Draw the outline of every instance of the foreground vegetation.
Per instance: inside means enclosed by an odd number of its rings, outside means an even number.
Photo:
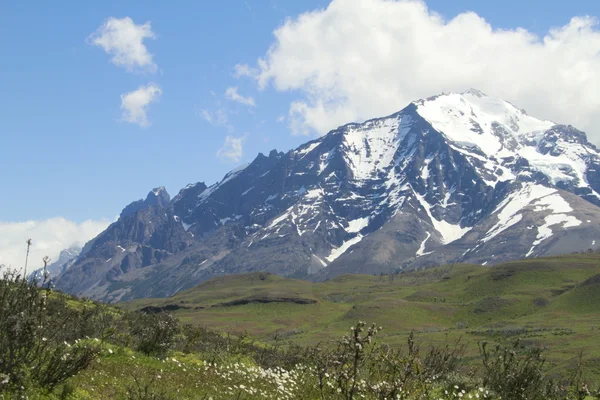
[[[134,311],[150,307],[169,310],[184,323],[201,325],[238,335],[245,332],[266,343],[289,341],[309,346],[317,342],[326,343],[347,333],[349,327],[358,320],[373,321],[385,326],[378,339],[393,347],[406,349],[406,338],[413,330],[423,346],[440,346],[460,340],[465,346],[466,363],[479,364],[479,341],[510,343],[518,337],[525,346],[546,348],[546,369],[557,376],[567,374],[577,366],[580,352],[588,381],[600,382],[600,254],[582,254],[517,261],[492,267],[456,264],[415,272],[381,276],[347,275],[323,283],[314,283],[259,273],[218,278],[169,298],[136,300],[122,305]]]
[[[410,284],[419,286],[419,298],[423,302],[422,285],[439,285],[439,294],[453,280],[478,281],[482,286],[491,270],[503,276],[514,269],[480,270],[477,267],[462,266],[392,277],[343,277],[337,281],[317,285],[260,274],[218,279],[175,297],[144,306],[144,313],[78,299],[53,291],[44,282],[42,288],[10,273],[0,280],[0,399],[600,399],[600,389],[588,353],[575,356],[569,369],[557,370],[545,360],[554,350],[544,349],[531,340],[531,331],[486,331],[471,352],[467,343],[447,333],[445,342],[431,341],[425,330],[405,332],[406,329],[390,332],[389,327],[398,324],[396,307],[389,307],[379,315],[370,307],[370,314],[351,313],[351,317],[379,317],[385,329],[362,322],[346,324],[336,339],[318,339],[319,313],[312,315],[316,327],[312,337],[306,333],[266,335],[260,341],[240,332],[224,334],[197,324],[185,324],[185,318],[253,307],[257,326],[264,323],[265,332],[297,314],[345,305],[345,301],[333,302],[334,288],[339,290],[337,300],[353,295],[368,304],[368,300],[387,296],[390,305],[399,293],[411,296],[403,290]],[[575,284],[567,291],[580,310],[584,308],[573,294],[594,284],[594,267],[574,266],[569,275],[587,284]],[[541,271],[530,283],[522,276],[508,285],[516,295],[528,296],[527,284],[531,289],[544,281],[563,282],[564,270],[552,278]],[[481,287],[488,297],[498,293],[492,285]],[[584,300],[593,302],[596,291],[587,291]],[[300,293],[291,289],[303,285],[313,291]],[[430,301],[431,304],[453,304],[453,299]],[[305,335],[305,341],[291,341],[290,337]],[[363,286],[367,279],[378,290]],[[163,310],[172,310],[182,321]],[[272,285],[269,293],[259,291]],[[127,305],[135,310],[140,304]],[[536,271],[520,269],[525,274]]]

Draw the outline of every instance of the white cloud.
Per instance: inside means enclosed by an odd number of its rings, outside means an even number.
[[[238,88],[236,87],[230,87],[226,89],[225,96],[229,99],[251,107],[255,107],[256,106],[255,101],[252,97],[245,97],[239,94],[238,92]]]
[[[243,154],[243,145],[246,138],[246,135],[237,138],[227,135],[225,139],[223,146],[217,151],[217,156],[221,159],[226,161],[235,162],[239,162]]]
[[[60,217],[44,220],[20,222],[0,222],[0,263],[12,269],[23,270],[26,256],[26,240],[32,239],[32,245],[30,249],[28,268],[28,273],[42,266],[42,258],[47,255],[53,260],[57,260],[61,250],[65,249],[75,244],[82,245],[99,234],[109,225],[110,221],[106,220],[95,221],[91,220],[80,223],[76,223]]]
[[[116,65],[123,67],[130,71],[139,69],[151,72],[156,71],[157,67],[153,61],[153,57],[144,44],[144,39],[148,38],[153,39],[157,36],[152,31],[150,22],[137,26],[129,16],[121,19],[110,17],[88,38],[88,42],[92,44],[103,48],[105,52],[111,56],[111,62]]]
[[[248,64],[237,64],[234,68],[234,77],[238,78],[241,77],[257,77],[259,74],[260,72],[261,71],[255,68],[251,68]]]
[[[198,113],[202,119],[214,126],[226,126],[228,122],[228,116],[226,110],[222,108],[220,108],[215,111],[211,111],[207,109],[199,109]]]
[[[274,31],[275,40],[266,54],[256,65],[260,72],[254,74],[252,68],[242,65],[236,68],[238,76],[254,76],[260,89],[272,84],[277,91],[299,91],[303,96],[291,105],[289,110],[290,124],[297,133],[324,132],[348,122],[390,114],[406,106],[410,101],[449,91],[462,91],[473,86],[491,95],[500,96],[527,110],[531,115],[573,125],[588,132],[597,144],[600,139],[600,39],[596,19],[577,16],[564,26],[552,29],[542,38],[520,28],[505,30],[495,28],[475,13],[467,12],[447,20],[429,10],[422,0],[333,0],[327,8],[306,13],[288,20]]]
[[[147,118],[147,109],[149,105],[157,100],[162,95],[162,90],[156,85],[152,83],[145,86],[140,86],[137,90],[121,95],[122,120],[140,125],[142,127],[146,127],[150,125]]]
[[[220,107],[214,110],[206,109],[200,109],[196,112],[201,118],[210,124],[215,127],[224,127],[229,133],[233,133],[235,129],[229,122],[229,116],[230,112],[226,109],[222,107]]]

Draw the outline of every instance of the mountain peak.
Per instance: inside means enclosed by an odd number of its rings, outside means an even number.
[[[158,187],[153,189],[152,192],[153,193],[157,196],[161,194],[162,193],[166,193],[166,190],[164,186],[160,186]]]
[[[473,96],[481,98],[482,97],[488,97],[486,94],[479,90],[474,88],[470,88],[460,94],[467,95],[473,95]]]
[[[144,201],[142,198],[131,203],[123,209],[120,215],[120,218],[124,218],[128,216],[132,215],[141,210],[146,209],[150,207],[157,207],[161,208],[165,207],[169,204],[170,200],[170,196],[163,185],[159,187],[155,188],[148,193]]]
[[[145,201],[147,205],[150,205],[162,207],[166,206],[170,200],[170,196],[163,185],[159,187],[155,188],[151,191],[148,194]]]
[[[269,154],[269,158],[277,158],[283,155],[284,154],[279,152],[275,149],[272,149]]]
[[[539,141],[544,133],[555,125],[553,122],[532,117],[510,103],[498,97],[487,96],[477,89],[470,89],[462,93],[451,93],[415,102],[418,114],[429,122],[435,130],[442,133],[448,139],[462,147],[477,148],[484,154],[488,156],[511,156],[510,152],[517,147]]]

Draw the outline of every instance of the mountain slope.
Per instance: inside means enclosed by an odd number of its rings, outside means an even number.
[[[122,268],[109,275],[104,268],[88,267],[96,272],[83,272],[84,256],[77,261],[64,288],[111,300],[171,294],[218,275],[262,271],[298,278],[325,279],[344,273],[386,273],[396,269],[417,268],[455,262],[494,263],[513,259],[586,250],[600,237],[600,154],[581,132],[572,127],[535,119],[511,104],[472,89],[463,93],[450,93],[414,102],[392,116],[346,125],[285,154],[273,151],[267,156],[260,154],[253,162],[228,173],[220,183],[207,187],[202,183],[187,186],[166,206],[147,208],[160,211],[160,225],[151,234],[162,238],[155,244],[146,235],[131,237],[126,230],[110,228],[98,237],[110,236],[113,246],[137,243],[160,255],[136,264],[135,272]],[[173,243],[169,249],[163,248],[166,241]]]
[[[141,268],[156,264],[185,249],[194,242],[192,235],[188,234],[178,221],[174,219],[171,209],[167,207],[170,199],[163,187],[150,191],[145,200],[138,200],[125,207],[118,220],[109,226],[106,230],[86,244],[74,264],[57,278],[56,286],[70,293],[95,297],[102,297],[103,289],[106,285],[119,280],[121,276]],[[110,299],[118,300],[118,293]]]
[[[48,275],[47,279],[53,280],[62,274],[73,265],[82,250],[80,246],[74,243],[72,246],[61,251],[57,260],[48,265],[46,271]],[[44,281],[44,269],[40,268],[35,270],[29,275],[29,279],[37,280],[40,283]]]

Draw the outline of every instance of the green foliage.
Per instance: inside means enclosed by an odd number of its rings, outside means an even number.
[[[0,368],[1,384],[5,391],[17,391],[26,386],[34,385],[51,390],[89,365],[98,353],[94,347],[81,343],[70,344],[62,339],[64,328],[71,315],[68,310],[58,311],[56,306],[60,301],[53,298],[49,289],[40,290],[35,282],[30,282],[13,272],[6,272],[0,282]]]
[[[133,378],[133,383],[127,385],[127,400],[174,400],[176,397],[171,396],[163,390],[160,390],[157,386],[156,377],[151,377],[146,379],[135,376]]]
[[[413,332],[407,338],[407,352],[376,343],[374,338],[382,329],[374,324],[365,330],[366,324],[362,321],[350,328],[351,334],[343,337],[332,350],[326,350],[315,346],[308,361],[316,377],[322,398],[343,398],[347,400],[365,397],[379,399],[411,399],[431,395],[435,387],[449,378],[450,374],[454,373],[461,363],[463,347],[457,342],[455,346],[433,347],[422,357]]]
[[[497,344],[490,352],[487,342],[480,343],[481,356],[484,369],[484,385],[488,385],[498,393],[509,398],[517,400],[527,400],[546,399],[547,395],[544,390],[544,379],[543,368],[545,360],[542,356],[542,348],[526,348],[520,345],[518,339],[512,347],[503,347]]]
[[[161,356],[166,354],[175,342],[175,338],[180,329],[178,322],[172,315],[164,313],[152,314],[142,314],[133,315],[131,319],[132,326],[131,331],[135,341],[137,350],[147,355]]]
[[[77,400],[266,399],[356,399],[379,400],[453,399],[457,398],[579,400],[600,399],[597,382],[590,381],[588,371],[595,365],[582,355],[576,362],[570,359],[569,374],[561,375],[546,362],[546,355],[532,338],[545,333],[570,340],[574,329],[523,328],[491,324],[485,332],[443,330],[436,343],[421,342],[431,332],[406,328],[381,331],[380,327],[359,322],[336,341],[328,340],[349,317],[380,315],[391,323],[414,323],[422,310],[441,312],[461,298],[461,307],[469,310],[471,320],[463,313],[457,319],[473,322],[489,311],[502,313],[502,307],[487,307],[482,313],[471,312],[486,299],[507,298],[501,304],[513,304],[514,296],[497,290],[498,281],[503,285],[521,273],[526,274],[521,282],[510,282],[521,291],[528,291],[528,272],[509,268],[490,272],[462,266],[453,271],[443,268],[411,274],[397,274],[393,282],[371,280],[365,283],[365,277],[345,277],[324,284],[311,293],[295,292],[291,289],[313,285],[270,276],[261,278],[242,277],[240,282],[230,276],[204,286],[203,299],[220,305],[202,315],[237,311],[237,319],[244,316],[239,310],[252,310],[257,329],[268,327],[271,309],[279,309],[278,318],[286,322],[291,310],[313,318],[292,333],[277,329],[262,341],[245,333],[225,333],[190,324],[183,324],[172,314],[129,311],[64,295],[8,275],[0,284],[0,399]],[[311,304],[248,304],[231,307],[222,305],[240,295],[248,299],[247,287],[254,285],[254,294],[271,284],[286,287],[285,298],[318,300]],[[457,334],[485,335],[494,344],[481,342],[479,355],[468,354]],[[294,341],[304,332],[316,329],[312,326],[323,326],[322,340]],[[328,325],[311,313],[316,308],[324,312],[346,310],[345,318],[325,318]],[[484,292],[466,295],[455,288],[479,290],[477,285],[489,285]],[[583,281],[590,272],[574,270],[568,276]],[[192,308],[186,299],[179,302],[182,316]],[[210,300],[212,284],[222,298]],[[388,306],[382,314],[377,314],[383,298]],[[236,285],[237,295],[227,289],[229,284]],[[539,280],[558,281],[542,274]],[[531,303],[531,307],[551,307],[554,302],[539,306]],[[401,301],[394,297],[395,289],[403,296]],[[358,306],[350,308],[343,303],[349,301]],[[543,297],[535,289],[534,298]],[[431,286],[422,291],[424,282]],[[336,301],[327,304],[325,297]]]
[[[360,374],[368,358],[367,351],[367,347],[372,344],[373,339],[379,330],[374,323],[363,335],[365,323],[360,321],[357,325],[351,328],[351,334],[344,336],[338,344],[337,349],[332,352],[328,355],[329,360],[329,369],[333,375],[333,379],[335,382],[336,390],[343,395],[346,400],[353,400],[366,384],[364,380],[359,381]]]
[[[520,337],[525,343],[552,349],[545,354],[550,373],[562,374],[570,372],[573,353],[583,349],[588,381],[600,381],[600,358],[600,348],[597,344],[600,282],[593,277],[600,275],[600,254],[586,254],[522,260],[492,267],[459,264],[396,274],[393,283],[386,276],[346,275],[324,282],[315,283],[269,275],[262,279],[256,274],[220,277],[179,293],[172,297],[160,299],[140,299],[121,305],[131,310],[152,306],[161,308],[172,307],[174,315],[185,323],[202,324],[215,330],[240,335],[245,331],[261,342],[273,344],[275,333],[280,341],[309,346],[318,342],[329,343],[347,332],[348,327],[360,320],[385,321],[385,330],[379,338],[395,348],[406,347],[406,337],[413,329],[423,345],[435,347],[462,339],[467,365],[478,365],[479,351],[477,343],[482,340],[497,342]],[[317,303],[301,304],[281,301],[243,304],[243,300],[258,297],[279,300],[292,298],[311,299]]]

